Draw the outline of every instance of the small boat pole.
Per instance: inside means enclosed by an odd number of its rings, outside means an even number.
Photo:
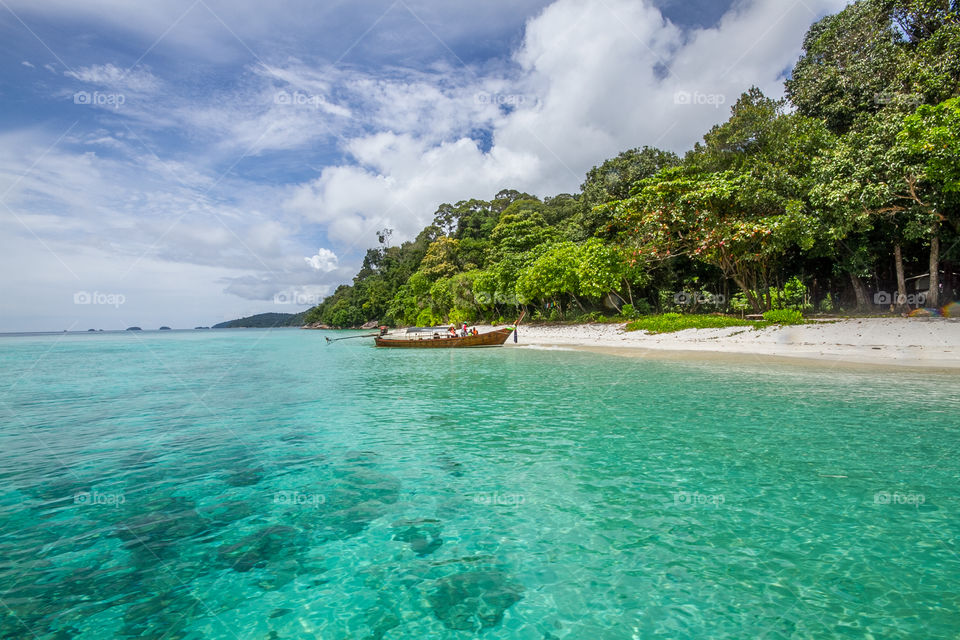
[[[358,338],[376,337],[381,334],[364,334],[366,335],[352,336],[337,338],[332,339],[325,336],[326,341],[328,345],[331,343],[338,341],[343,340]]]

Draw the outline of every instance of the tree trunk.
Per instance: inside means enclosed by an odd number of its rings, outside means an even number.
[[[935,227],[931,239],[931,243],[929,263],[929,287],[925,301],[923,306],[937,307],[939,303],[939,263],[940,243],[938,233]]]
[[[758,314],[762,312],[761,307],[754,293],[746,284],[743,278],[734,273],[730,275],[744,293],[754,312],[754,313]]]
[[[632,288],[628,279],[624,277],[624,282],[626,285],[629,301],[632,307],[634,304],[632,293]]]
[[[857,310],[862,311],[868,309],[868,297],[865,288],[860,279],[857,275],[851,272],[850,276],[856,298]]]
[[[894,253],[897,283],[897,293],[896,308],[901,309],[907,307],[906,288],[902,256],[902,248],[899,242],[894,245]]]
[[[621,312],[621,306],[617,304],[618,300],[621,301],[623,300],[616,291],[612,291],[607,294],[607,298],[610,300],[618,314],[622,313]]]

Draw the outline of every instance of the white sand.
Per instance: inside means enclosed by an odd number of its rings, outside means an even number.
[[[757,330],[747,327],[734,327],[719,329],[692,329],[669,334],[649,335],[642,331],[625,332],[622,325],[600,324],[557,326],[520,325],[517,345],[509,338],[507,345],[511,347],[554,348],[570,347],[645,357],[679,355],[687,358],[711,354],[747,354],[755,356],[798,358],[836,363],[842,362],[875,365],[952,369],[960,369],[960,319],[928,318],[863,318],[786,327],[773,327]]]

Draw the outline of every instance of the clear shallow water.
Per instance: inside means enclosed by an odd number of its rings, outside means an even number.
[[[321,333],[290,330],[13,337],[0,339],[0,638],[592,638],[956,638],[960,630],[960,403],[957,376],[644,361],[580,353],[506,349],[439,352],[380,352],[361,339],[326,347]]]

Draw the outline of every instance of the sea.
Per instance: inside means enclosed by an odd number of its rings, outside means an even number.
[[[522,332],[517,346],[470,350],[381,350],[368,338],[327,342],[350,333],[281,329],[22,335],[0,337],[0,639],[129,639],[614,639],[959,638],[960,622],[960,375],[792,364],[749,359],[698,363],[524,347]]]

